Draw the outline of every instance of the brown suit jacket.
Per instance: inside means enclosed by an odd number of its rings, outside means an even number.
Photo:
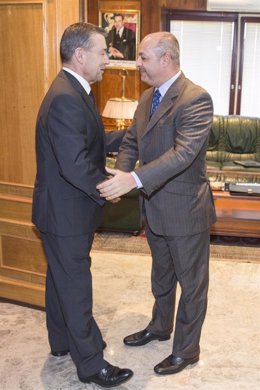
[[[153,88],[148,89],[142,96],[136,111],[132,125],[128,130],[119,151],[116,167],[125,171],[132,171],[138,159],[141,166],[135,170],[143,185],[144,204],[147,220],[154,233],[163,235],[176,236],[197,234],[209,228],[216,218],[212,193],[206,175],[206,166],[205,162],[209,133],[213,116],[213,105],[210,95],[202,88],[193,83],[182,74],[169,89],[151,119],[149,120],[150,109],[153,92]]]

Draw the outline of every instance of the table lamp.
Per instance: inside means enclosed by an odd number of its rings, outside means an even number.
[[[122,98],[111,98],[108,100],[102,113],[103,117],[115,119],[116,121],[117,130],[124,129],[126,124],[125,120],[133,118],[138,102],[137,100],[129,99],[125,98],[125,81],[127,72],[128,71],[124,70],[119,73],[122,78]]]

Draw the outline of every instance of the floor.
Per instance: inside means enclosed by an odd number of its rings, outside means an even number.
[[[201,341],[201,357],[198,364],[175,375],[162,377],[156,375],[153,371],[154,366],[171,353],[172,340],[161,342],[153,342],[145,346],[133,349],[123,345],[122,340],[125,335],[143,329],[149,321],[153,301],[150,289],[150,255],[127,254],[94,251],[92,267],[94,286],[94,314],[108,345],[105,351],[105,358],[113,364],[130,368],[134,371],[134,376],[129,382],[116,388],[121,390],[260,390],[260,262],[221,261],[211,256],[210,269],[210,283],[208,311],[203,330]],[[0,302],[0,390],[68,390],[101,389],[93,384],[86,385],[78,381],[74,364],[69,357],[57,358],[50,356],[45,325],[45,312],[4,302]]]

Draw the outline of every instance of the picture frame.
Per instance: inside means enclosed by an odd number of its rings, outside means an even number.
[[[110,63],[107,67],[114,68],[123,68],[125,69],[136,68],[136,63],[138,48],[140,41],[140,11],[136,10],[113,10],[101,9],[99,12],[99,26],[103,28],[107,33],[106,40]],[[117,35],[117,30],[119,31]]]

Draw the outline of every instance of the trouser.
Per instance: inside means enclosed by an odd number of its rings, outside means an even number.
[[[150,332],[161,335],[170,334],[173,330],[173,323],[175,312],[176,290],[178,281],[181,289],[181,293],[176,314],[172,354],[184,358],[191,358],[199,355],[200,349],[199,343],[202,327],[206,313],[207,307],[207,296],[209,280],[209,259],[210,229],[195,235],[170,237],[154,234],[146,223],[146,233],[152,256],[152,273],[151,277],[152,289],[155,300],[152,315],[152,319],[147,328]]]
[[[93,241],[94,234],[85,234],[81,236],[66,237],[62,237],[47,233],[41,233],[42,240],[47,259],[48,265],[46,281],[46,319],[50,346],[53,351],[69,350],[72,358],[77,368],[78,375],[82,377],[93,375],[106,366],[103,356],[102,342],[102,335],[92,315],[92,277],[90,269],[91,265],[91,259],[89,255]]]

